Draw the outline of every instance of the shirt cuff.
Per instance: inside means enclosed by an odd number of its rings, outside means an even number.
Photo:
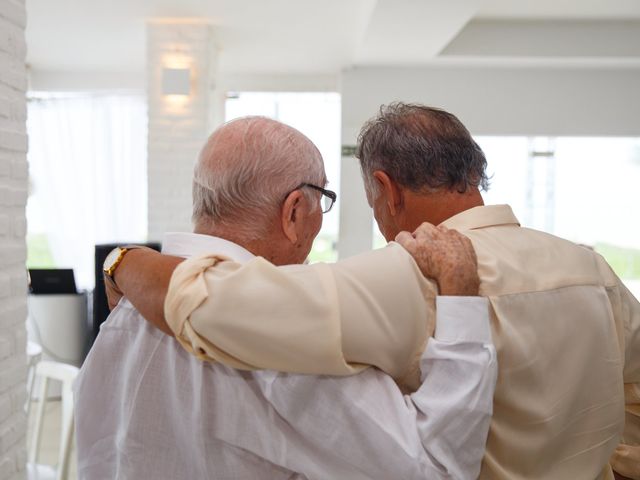
[[[481,297],[449,296],[436,296],[436,306],[437,318],[434,339],[444,342],[467,342],[492,343],[491,331],[489,320],[489,303],[487,298]]]
[[[183,333],[184,325],[193,311],[201,305],[209,296],[204,274],[207,269],[225,259],[214,254],[188,259],[178,265],[172,274],[164,304],[165,321],[178,339]]]

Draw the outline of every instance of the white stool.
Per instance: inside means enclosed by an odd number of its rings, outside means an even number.
[[[42,361],[35,367],[35,377],[40,377],[40,393],[35,426],[29,452],[27,470],[29,480],[66,480],[68,471],[74,427],[73,407],[74,403],[72,385],[80,370],[75,366],[49,361]],[[47,398],[47,388],[50,379],[62,382],[62,416],[60,446],[57,468],[46,465],[37,464],[40,447],[45,405]]]
[[[28,394],[25,406],[25,410],[27,417],[29,417],[34,385],[35,385],[35,367],[40,362],[42,355],[42,349],[40,345],[28,340],[27,345],[28,372],[27,385],[27,392]]]

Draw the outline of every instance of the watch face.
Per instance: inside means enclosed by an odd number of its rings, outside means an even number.
[[[118,257],[120,253],[121,248],[120,247],[116,247],[109,253],[105,259],[103,266],[103,271],[107,271],[114,264]]]

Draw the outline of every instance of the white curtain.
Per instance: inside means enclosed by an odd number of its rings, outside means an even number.
[[[79,288],[92,288],[94,281],[94,245],[98,243],[145,241],[147,233],[147,183],[146,166],[147,116],[145,98],[140,95],[97,95],[79,94],[62,96],[37,96],[30,99],[28,105],[29,162],[31,189],[28,212],[29,233],[46,233],[55,264],[60,268],[73,268]]]

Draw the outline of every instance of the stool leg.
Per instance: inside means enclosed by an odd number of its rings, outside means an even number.
[[[33,391],[35,383],[35,363],[32,363],[29,367],[28,373],[27,388],[27,399],[25,407],[25,410],[28,420],[29,416],[31,407],[31,403],[33,395]]]
[[[61,446],[58,464],[57,480],[61,480],[66,479],[67,475],[74,431],[74,424],[73,405],[74,403],[72,387],[72,382],[67,381],[63,381],[62,390],[62,427]]]
[[[63,437],[58,466],[57,467],[57,476],[56,480],[65,480],[67,477],[69,469],[70,458],[72,446],[72,442],[74,435],[74,418],[72,414],[68,423],[63,428]]]
[[[29,457],[29,462],[36,464],[40,448],[45,405],[47,399],[48,381],[47,377],[41,377],[41,381],[40,394],[36,420]]]

